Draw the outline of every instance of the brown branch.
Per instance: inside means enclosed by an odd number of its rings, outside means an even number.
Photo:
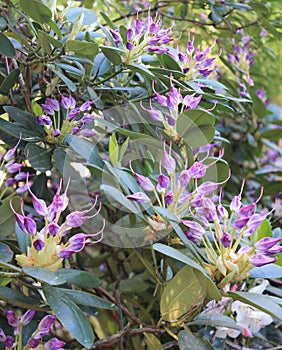
[[[119,303],[120,310],[122,310],[135,324],[142,325],[142,321],[136,316],[129,311],[124,305],[120,304]],[[114,297],[101,287],[98,287],[94,289],[101,295],[105,297],[112,302],[117,305],[117,301],[115,297]]]
[[[135,329],[131,329],[129,324],[128,324],[119,332],[113,335],[97,341],[94,343],[92,349],[97,349],[101,346],[114,343],[120,340],[121,337],[128,336],[132,336],[146,332],[147,333],[161,334],[166,333],[166,330],[162,329],[152,326],[147,326],[140,328]]]

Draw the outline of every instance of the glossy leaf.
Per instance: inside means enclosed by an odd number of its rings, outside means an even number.
[[[28,266],[23,268],[23,271],[28,275],[43,282],[47,283],[54,286],[61,285],[67,283],[71,283],[83,288],[94,288],[100,286],[100,281],[95,275],[85,271],[61,268],[56,272],[51,271],[48,269],[38,267]]]
[[[88,293],[83,291],[74,290],[66,289],[61,288],[60,291],[61,291],[66,295],[75,303],[79,305],[82,305],[97,308],[113,310],[117,310],[117,307],[113,303],[108,301],[93,294]]]
[[[178,339],[178,343],[180,350],[214,350],[213,346],[204,338],[202,338],[184,330],[183,330],[179,332]]]
[[[107,46],[100,46],[100,48],[103,53],[108,60],[112,63],[116,65],[118,65],[122,63],[122,59],[120,55],[126,52],[118,48]]]
[[[281,278],[282,276],[282,267],[275,264],[268,264],[260,267],[256,267],[251,270],[250,271],[250,277],[253,278]]]
[[[0,243],[0,261],[6,263],[10,262],[13,258],[13,252],[9,246],[1,242]]]
[[[79,343],[87,349],[90,349],[95,339],[93,331],[91,325],[88,320],[80,309],[64,291],[59,288],[55,288],[45,283],[41,286],[46,297],[48,303],[55,314],[59,320],[63,325],[76,339]]]
[[[4,56],[12,58],[13,57],[16,55],[16,52],[14,47],[10,40],[1,32],[0,33],[0,54]]]
[[[68,50],[72,51],[81,56],[86,57],[92,57],[94,58],[98,53],[98,47],[97,43],[93,42],[80,41],[76,40],[68,40],[66,45]]]
[[[1,286],[0,287],[0,299],[8,303],[13,306],[22,307],[20,308],[29,309],[27,308],[38,310],[39,308],[39,300],[27,296],[16,290],[7,287]]]
[[[17,69],[12,70],[12,72],[5,78],[0,87],[0,89],[1,93],[6,94],[8,94],[10,89],[18,82],[18,77],[20,73],[20,71],[17,67]],[[1,46],[1,42],[0,44]]]
[[[243,330],[242,326],[238,325],[234,319],[225,315],[216,313],[202,313],[195,317],[194,321],[189,322],[189,325],[196,325],[203,326],[208,327],[206,326],[219,327],[225,327],[242,331]]]
[[[74,7],[76,8],[72,8],[67,11],[65,16],[70,23],[73,24],[74,24],[79,15],[82,13],[84,14],[82,25],[85,26],[90,25],[96,23],[97,19],[97,16],[95,12],[89,9],[84,8],[80,7]]]
[[[147,345],[148,350],[161,350],[163,349],[162,345],[160,341],[154,334],[148,333],[144,333],[146,345]]]
[[[0,238],[3,239],[11,235],[15,232],[15,218],[14,214],[11,209],[10,204],[10,200],[11,199],[7,198],[2,203],[0,207],[0,225],[1,229],[0,234]],[[14,197],[12,200],[13,206],[15,211],[18,212],[20,209],[20,197]],[[0,258],[1,260],[1,255]]]
[[[43,24],[48,23],[51,18],[52,18],[52,14],[51,10],[40,1],[36,0],[20,0],[20,6],[25,12],[30,17],[37,22]]]
[[[44,172],[51,169],[52,166],[51,161],[51,154],[49,150],[46,150],[41,147],[34,144],[28,144],[25,148],[25,155],[27,159],[28,159],[34,169],[41,172]]]

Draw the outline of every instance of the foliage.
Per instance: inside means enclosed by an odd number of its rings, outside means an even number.
[[[0,136],[1,140],[0,199],[0,297],[1,301],[0,334],[0,349],[62,349],[101,349],[107,346],[112,349],[227,349],[263,344],[264,348],[279,344],[282,335],[276,323],[281,319],[281,293],[278,288],[282,276],[281,241],[281,114],[279,109],[281,72],[279,65],[281,30],[281,5],[279,1],[114,1],[96,1],[72,2],[49,0],[6,0],[1,3],[0,28]]]

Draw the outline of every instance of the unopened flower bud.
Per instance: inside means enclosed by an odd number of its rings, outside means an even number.
[[[125,196],[129,199],[133,200],[137,202],[142,203],[150,202],[150,199],[149,198],[145,193],[141,192],[137,192],[135,193],[131,195],[129,195]]]

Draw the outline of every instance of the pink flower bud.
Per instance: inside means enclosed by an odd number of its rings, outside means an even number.
[[[44,348],[48,350],[61,350],[64,345],[66,344],[65,342],[60,340],[56,338],[52,338],[47,342],[45,343]]]
[[[184,170],[184,172],[183,170],[178,178],[178,180],[180,184],[180,186],[185,187],[188,185],[190,178],[188,170]]]
[[[52,326],[56,319],[56,316],[54,315],[47,315],[41,320],[39,324],[35,336],[34,334],[34,339],[41,339],[42,337],[50,332]]]
[[[7,318],[8,324],[13,327],[17,327],[19,324],[19,320],[18,315],[13,311],[9,310],[5,312],[5,314]]]
[[[142,175],[140,175],[136,173],[134,173],[134,175],[137,180],[137,181],[142,189],[146,191],[154,191],[155,186],[153,184],[150,179]]]
[[[168,205],[172,204],[174,199],[174,195],[172,191],[168,191],[165,195],[164,197],[165,201],[166,204]]]
[[[167,188],[169,186],[170,182],[170,181],[169,177],[166,176],[162,174],[161,173],[158,177],[158,183],[161,188]]]
[[[266,255],[262,254],[256,254],[249,258],[250,263],[257,267],[260,267],[265,265],[268,264],[276,262],[279,259],[276,257],[270,257]]]
[[[220,239],[221,243],[222,243],[223,247],[228,248],[230,245],[232,240],[232,236],[228,233],[224,233]]]
[[[133,200],[137,202],[142,203],[150,202],[150,199],[149,198],[145,193],[141,192],[137,192],[135,193],[131,195],[129,195],[125,196],[129,199]]]
[[[26,325],[31,322],[31,321],[33,318],[35,314],[35,311],[33,310],[28,310],[21,316],[20,321],[21,324]]]
[[[175,172],[176,164],[176,163],[173,157],[170,155],[165,151],[164,152],[164,167],[169,175],[170,174],[171,174]]]

